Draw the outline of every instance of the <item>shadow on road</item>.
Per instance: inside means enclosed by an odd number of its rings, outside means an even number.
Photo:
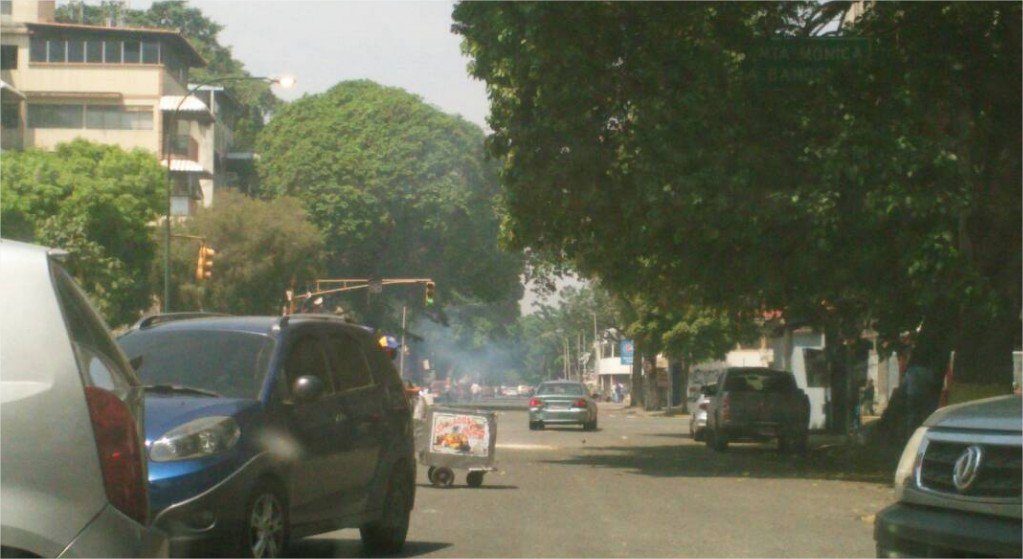
[[[784,454],[779,452],[774,444],[732,444],[726,452],[716,452],[700,444],[680,444],[652,446],[617,446],[589,447],[582,453],[563,459],[541,460],[546,464],[620,469],[638,474],[659,477],[732,477],[817,479],[891,483],[895,466],[890,457],[881,456],[868,448],[840,446],[818,447],[801,454]]]
[[[353,532],[353,537],[342,539],[323,537],[306,538],[294,542],[288,547],[287,554],[291,557],[306,557],[319,558],[342,557],[366,557],[367,553],[358,536],[357,532]],[[416,541],[411,540],[406,542],[402,553],[386,557],[413,557],[427,554],[453,546],[449,543]]]

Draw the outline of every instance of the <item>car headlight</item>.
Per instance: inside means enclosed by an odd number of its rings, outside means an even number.
[[[906,484],[913,484],[913,478],[916,467],[920,447],[924,439],[927,432],[927,427],[919,427],[914,433],[906,445],[902,454],[896,470],[894,481],[895,495],[896,500],[901,500]]]
[[[196,419],[170,430],[150,445],[149,455],[152,460],[160,462],[189,459],[216,454],[232,448],[237,442],[240,436],[240,429],[234,419],[224,416],[215,416]]]

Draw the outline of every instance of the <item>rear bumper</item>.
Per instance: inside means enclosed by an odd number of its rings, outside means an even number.
[[[106,505],[103,509],[62,552],[58,557],[167,557],[169,552],[167,535],[162,531],[151,526],[142,526],[110,505]]]
[[[879,557],[965,557],[970,556],[1023,557],[1023,543],[1020,538],[1023,521],[951,510],[896,503],[882,510],[876,517],[874,535]]]
[[[795,428],[779,422],[745,422],[725,421],[722,427],[725,434],[730,438],[774,438],[788,431],[795,431]]]
[[[561,409],[539,408],[531,408],[529,412],[529,422],[541,422],[545,424],[581,424],[586,423],[592,420],[588,409],[584,408],[571,408]]]

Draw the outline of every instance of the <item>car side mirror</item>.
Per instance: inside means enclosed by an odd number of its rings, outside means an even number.
[[[323,382],[319,377],[310,375],[304,375],[296,379],[292,388],[292,392],[294,399],[298,402],[311,402],[321,397],[324,391],[324,386]]]

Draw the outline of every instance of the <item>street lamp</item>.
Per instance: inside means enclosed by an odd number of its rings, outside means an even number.
[[[166,184],[165,246],[164,255],[164,289],[163,308],[165,313],[170,312],[170,259],[171,229],[172,193],[171,168],[171,151],[168,146],[172,126],[176,124],[177,114],[184,102],[201,88],[209,85],[229,83],[241,81],[260,81],[286,88],[292,88],[295,83],[295,78],[290,76],[274,77],[239,76],[221,76],[204,80],[191,87],[180,100],[169,116],[164,118],[163,137],[163,152],[167,167]]]

